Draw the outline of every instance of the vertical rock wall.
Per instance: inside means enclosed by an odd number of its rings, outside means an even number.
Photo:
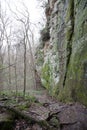
[[[65,97],[67,101],[67,97],[68,97],[69,100],[79,101],[87,105],[87,0],[81,1],[83,0],[74,0],[74,8],[73,12],[74,17],[74,21],[72,21],[73,23],[74,29],[71,30],[73,30],[72,39],[70,41],[71,46],[69,50],[69,52],[71,48],[70,57],[68,63],[66,76],[65,80],[64,89],[62,90],[64,94],[62,94],[62,97]],[[69,43],[67,43],[68,45],[66,46],[69,46]],[[67,93],[67,96],[66,95]]]
[[[49,85],[48,90],[49,88],[49,91],[52,86],[52,90],[56,88],[56,93],[58,97],[61,101],[79,101],[84,104],[87,105],[87,0],[50,0],[47,7],[46,12],[47,22],[47,26],[49,31],[50,37],[51,38],[44,42],[43,50],[44,58],[44,62],[42,68],[42,79],[44,86],[45,86],[47,82]],[[48,70],[50,70],[49,72],[48,74]],[[50,72],[51,70],[51,74],[49,74]],[[50,77],[51,75],[51,78],[47,78]]]

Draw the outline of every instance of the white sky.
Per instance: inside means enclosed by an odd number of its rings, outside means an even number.
[[[39,35],[38,33],[40,29],[40,25],[37,24],[39,23],[43,23],[41,24],[46,23],[42,21],[44,20],[42,18],[44,14],[42,13],[44,12],[42,8],[41,9],[38,1],[39,0],[0,0],[0,1],[3,6],[3,8],[6,8],[6,10],[9,16],[13,14],[10,14],[9,10],[6,4],[4,3],[7,2],[13,11],[16,12],[16,8],[15,7],[17,7],[17,9],[21,11],[22,13],[23,11],[23,7],[24,9],[23,4],[23,2],[28,9],[30,14],[30,18],[31,22],[37,25],[37,30],[36,28],[35,34],[38,39]]]
[[[22,6],[22,2],[25,4],[28,9],[30,13],[30,17],[33,22],[38,22],[40,19],[42,14],[42,10],[39,8],[37,0],[6,0],[9,1],[11,8],[14,8],[14,10],[16,5],[18,9],[22,10],[23,9]]]

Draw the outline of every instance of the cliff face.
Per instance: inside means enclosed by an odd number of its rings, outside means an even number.
[[[87,0],[81,1],[83,0],[50,0],[47,6],[46,11],[47,22],[46,27],[43,31],[42,36],[43,47],[39,48],[43,55],[43,61],[41,69],[41,73],[42,81],[43,85],[49,90],[51,94],[56,94],[60,100],[65,101],[79,101],[84,104],[87,105]],[[49,37],[47,37],[47,34],[49,34]]]
[[[66,64],[66,69],[63,84],[63,88],[61,94],[63,98],[70,100],[79,101],[87,105],[87,0],[81,1],[83,0],[75,0],[77,1],[70,0],[70,2],[68,2],[67,16],[66,27],[66,57],[67,55]]]

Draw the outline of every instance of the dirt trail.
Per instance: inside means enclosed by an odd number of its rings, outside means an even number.
[[[43,89],[42,89],[37,92],[39,93],[34,93],[33,96],[35,96],[37,100],[41,103],[49,103],[56,102],[56,100],[51,97],[48,93],[47,90]]]

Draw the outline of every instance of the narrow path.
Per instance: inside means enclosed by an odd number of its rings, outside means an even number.
[[[31,94],[36,97],[36,98],[39,102],[44,104],[45,103],[49,103],[56,102],[56,100],[55,100],[48,94],[47,90],[43,89],[39,89],[41,90],[38,90],[35,92]]]

